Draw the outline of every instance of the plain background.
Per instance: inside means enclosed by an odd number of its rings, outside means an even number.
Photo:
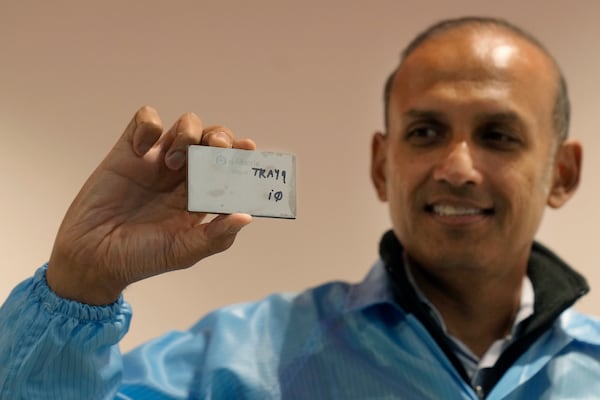
[[[382,127],[382,83],[398,61],[399,52],[416,33],[441,18],[477,14],[505,17],[537,35],[557,57],[568,79],[573,107],[572,135],[585,143],[584,177],[578,195],[560,211],[548,211],[538,237],[587,276],[594,290],[578,306],[578,310],[599,314],[600,280],[597,257],[600,193],[600,137],[599,132],[600,72],[600,1],[413,1],[265,1],[32,1],[0,0],[0,168],[3,183],[0,201],[0,301],[20,282],[46,261],[63,214],[84,181],[114,143],[135,111],[144,103],[157,107],[166,126],[184,111],[196,111],[207,124],[225,124],[242,137],[254,137],[260,149],[295,152],[298,160],[298,217],[297,221],[257,219],[241,233],[233,248],[186,271],[169,274],[132,285],[124,294],[135,310],[131,329],[122,344],[124,350],[170,329],[184,329],[209,310],[229,303],[258,299],[273,291],[296,291],[330,279],[360,280],[376,259],[379,236],[389,227],[386,206],[377,201],[368,176],[371,134]]]

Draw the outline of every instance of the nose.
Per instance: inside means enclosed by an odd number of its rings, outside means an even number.
[[[461,186],[469,184],[477,184],[481,183],[481,175],[475,167],[473,157],[470,148],[466,141],[462,141],[457,143],[453,143],[449,148],[449,152],[445,154],[436,167],[434,171],[434,179],[437,181],[444,181],[453,186]]]

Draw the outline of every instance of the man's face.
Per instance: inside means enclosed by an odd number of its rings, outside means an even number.
[[[491,266],[503,265],[510,269],[517,262],[524,268],[531,243],[553,190],[558,175],[555,158],[559,146],[554,129],[552,116],[556,94],[556,72],[549,60],[530,44],[507,33],[475,30],[466,28],[449,32],[425,42],[408,57],[398,70],[392,87],[387,134],[376,134],[373,145],[373,177],[380,199],[389,201],[393,229],[410,256],[423,265],[432,268],[484,268],[497,272],[502,270]]]

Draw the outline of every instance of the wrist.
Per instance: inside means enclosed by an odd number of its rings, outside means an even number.
[[[77,302],[94,306],[99,306],[111,304],[118,300],[123,288],[108,280],[97,275],[92,266],[80,265],[76,266],[66,262],[58,260],[53,255],[50,259],[46,273],[46,281],[50,289],[59,297]]]

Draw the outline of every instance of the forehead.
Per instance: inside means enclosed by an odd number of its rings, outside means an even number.
[[[460,27],[437,35],[428,39],[411,52],[397,69],[392,85],[391,101],[404,103],[434,87],[449,84],[456,88],[478,88],[484,98],[486,93],[502,90],[509,92],[508,99],[520,102],[529,102],[545,114],[552,113],[557,90],[558,72],[552,60],[540,49],[531,43],[502,28],[485,28]]]

